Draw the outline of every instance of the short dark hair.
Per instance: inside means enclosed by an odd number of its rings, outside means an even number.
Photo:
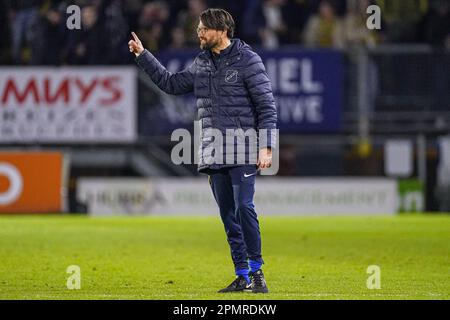
[[[223,9],[209,8],[201,13],[200,20],[207,28],[215,30],[227,30],[227,38],[233,38],[234,35],[235,23],[230,13]]]

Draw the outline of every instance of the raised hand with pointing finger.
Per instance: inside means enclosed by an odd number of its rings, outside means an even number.
[[[130,40],[128,43],[130,52],[133,52],[136,56],[136,57],[140,55],[144,50],[144,48],[141,42],[137,36],[134,32],[131,32],[132,36],[133,36],[134,40]]]

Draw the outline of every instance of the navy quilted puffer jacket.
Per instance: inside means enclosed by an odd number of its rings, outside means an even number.
[[[226,149],[225,145],[227,129],[241,129],[245,131],[251,128],[260,133],[267,129],[267,143],[263,146],[274,147],[276,142],[276,134],[277,112],[269,78],[259,55],[253,51],[249,45],[238,39],[232,39],[230,46],[221,52],[219,57],[214,64],[211,51],[204,50],[198,54],[193,63],[183,71],[171,74],[147,49],[136,58],[136,62],[150,77],[155,84],[164,92],[176,95],[189,93],[193,91],[197,99],[198,117],[202,128],[201,133],[202,141],[199,152],[199,172],[206,172],[210,169],[218,169],[225,166],[236,166],[226,160]],[[245,153],[246,164],[255,163],[258,146],[254,148],[249,147],[249,139],[237,136],[234,142],[233,158],[235,162],[239,154]],[[220,157],[211,158],[217,150],[208,153],[204,150],[221,147],[217,145],[218,140],[212,136],[212,128],[219,130],[223,135],[223,158],[217,162]],[[245,144],[245,148],[236,147],[241,143]],[[210,156],[202,156],[201,150]]]

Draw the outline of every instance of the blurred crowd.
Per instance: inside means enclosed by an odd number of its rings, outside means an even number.
[[[154,52],[169,49],[198,47],[196,29],[200,13],[208,7],[219,7],[228,10],[237,22],[235,35],[256,47],[275,48],[286,45],[296,45],[344,49],[354,46],[374,46],[381,43],[428,43],[434,46],[450,48],[450,0],[222,0],[72,0],[68,1],[44,0],[0,0],[0,64],[60,65],[69,64],[124,64],[133,62],[127,44],[131,31],[136,31],[145,47]],[[366,26],[367,15],[366,8],[373,3],[382,9],[382,30],[369,30]],[[74,4],[81,8],[81,30],[69,30],[65,24],[69,16],[66,12],[67,7]]]

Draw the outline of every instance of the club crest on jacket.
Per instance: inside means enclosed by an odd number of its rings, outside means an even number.
[[[237,81],[238,71],[236,70],[227,70],[225,77],[225,82],[230,83],[236,83]]]

